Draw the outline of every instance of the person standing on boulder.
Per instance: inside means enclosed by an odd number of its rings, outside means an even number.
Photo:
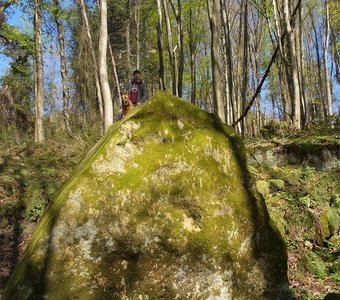
[[[138,69],[133,72],[133,78],[129,83],[128,90],[128,94],[130,99],[134,106],[138,105],[144,102],[145,102],[146,98],[147,98],[146,93],[146,85],[145,81],[141,80],[141,73]]]

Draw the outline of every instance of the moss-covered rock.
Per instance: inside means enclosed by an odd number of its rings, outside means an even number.
[[[326,275],[326,269],[325,264],[319,256],[315,253],[311,251],[305,253],[301,260],[300,260],[298,268],[300,272],[307,271],[316,276],[317,278],[324,279]]]
[[[164,92],[160,92],[144,104],[134,110],[128,117],[113,125],[109,131],[91,151],[72,178],[66,183],[45,213],[21,261],[10,278],[4,294],[4,299],[226,299],[285,299],[287,291],[287,258],[284,244],[277,231],[273,229],[263,200],[257,192],[247,169],[244,148],[232,128],[223,125],[218,118]]]
[[[270,191],[270,182],[265,180],[260,180],[256,181],[256,187],[259,193],[260,193],[265,197],[269,195]]]

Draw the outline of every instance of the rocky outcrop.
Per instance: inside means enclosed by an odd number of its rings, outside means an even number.
[[[219,299],[286,299],[288,285],[287,276],[287,257],[283,241],[271,224],[264,201],[257,192],[247,169],[244,148],[232,128],[223,125],[215,116],[206,113],[186,102],[161,91],[144,104],[138,107],[126,118],[115,124],[91,151],[73,176],[62,188],[45,213],[23,257],[11,277],[4,294],[4,299]]]
[[[317,141],[313,143],[298,143],[294,142],[287,144],[283,144],[278,146],[274,144],[268,145],[261,145],[249,148],[248,151],[248,160],[251,165],[258,165],[271,167],[276,166],[301,165],[312,167],[320,171],[326,171],[335,168],[340,167],[340,142],[324,143],[321,141]]]

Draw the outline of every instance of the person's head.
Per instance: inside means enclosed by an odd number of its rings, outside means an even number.
[[[139,81],[141,78],[141,72],[139,70],[135,70],[133,73],[133,78],[135,81]]]

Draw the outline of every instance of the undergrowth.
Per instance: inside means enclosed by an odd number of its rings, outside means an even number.
[[[271,217],[283,236],[286,243],[290,259],[289,264],[289,278],[295,294],[295,299],[323,299],[329,291],[339,293],[340,257],[340,237],[339,233],[340,215],[340,187],[339,183],[340,173],[340,168],[320,172],[314,168],[306,166],[260,167],[249,167],[257,181],[257,188],[264,197]]]

